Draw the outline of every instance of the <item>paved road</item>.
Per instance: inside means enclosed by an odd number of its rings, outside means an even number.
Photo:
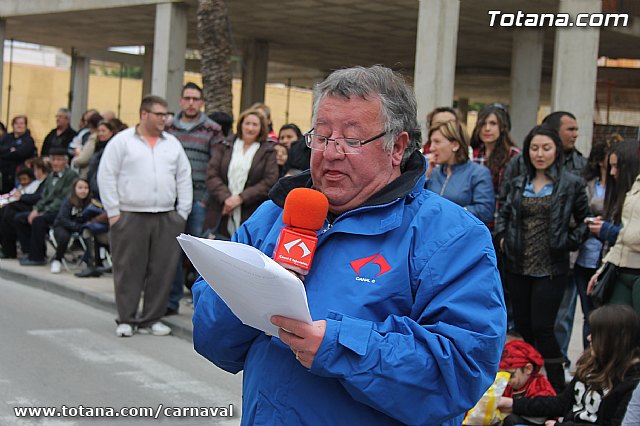
[[[114,315],[78,302],[0,278],[0,425],[91,425],[95,424],[138,425],[184,425],[239,424],[241,400],[241,377],[223,372],[195,353],[190,343],[172,336],[162,337],[135,335],[131,338],[116,338]],[[19,419],[15,417],[13,406],[32,406],[74,407],[66,412],[90,414],[90,407],[153,407],[154,412],[161,403],[160,419],[66,417]],[[224,407],[228,410],[232,403],[235,417],[231,419],[192,417],[178,419],[165,417],[163,411],[168,407]]]

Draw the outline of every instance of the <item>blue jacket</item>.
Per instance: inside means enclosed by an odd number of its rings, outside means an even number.
[[[434,169],[427,183],[428,189],[461,206],[470,212],[486,224],[492,223],[494,219],[496,201],[491,174],[488,168],[468,160],[467,163],[454,165],[451,177],[447,178],[446,167],[439,166]]]
[[[201,277],[193,286],[195,310],[193,318],[195,349],[222,369],[234,373],[243,370],[243,425],[461,425],[463,413],[474,405],[494,380],[503,347],[506,330],[506,314],[495,255],[488,230],[481,222],[454,204],[424,189],[424,159],[417,174],[405,173],[388,187],[408,186],[403,196],[393,195],[390,201],[360,207],[337,217],[321,231],[311,271],[304,281],[312,319],[326,319],[326,333],[311,368],[307,369],[297,362],[292,351],[277,338],[242,324]],[[283,223],[280,197],[276,202],[267,201],[238,230],[233,239],[256,247],[270,256]],[[288,182],[305,180],[310,184],[309,173],[291,178]]]

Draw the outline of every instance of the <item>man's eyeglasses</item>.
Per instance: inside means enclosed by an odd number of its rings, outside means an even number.
[[[181,98],[187,102],[194,101],[192,102],[197,102],[202,100],[202,98],[200,97],[183,97]]]
[[[170,114],[166,112],[162,112],[146,111],[150,114],[156,115],[155,116],[163,119],[167,119],[167,118]]]
[[[336,151],[340,154],[351,155],[360,154],[362,146],[384,136],[388,133],[385,131],[377,135],[365,140],[361,140],[356,138],[330,138],[322,135],[311,133],[314,129],[312,129],[307,133],[305,135],[306,146],[313,150],[320,151],[325,151],[330,140],[331,141],[335,142]]]

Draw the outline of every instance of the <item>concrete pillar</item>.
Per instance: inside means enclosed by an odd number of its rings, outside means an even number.
[[[452,106],[453,101],[458,27],[460,4],[460,0],[419,0],[419,13],[418,17],[414,79],[414,89],[417,101],[417,117],[423,131],[423,138],[426,133],[426,114],[437,106]]]
[[[179,101],[184,81],[185,60],[187,37],[187,11],[185,5],[174,3],[164,3],[156,5],[155,34],[154,38],[153,61],[151,93],[165,98],[169,105],[169,111],[176,112],[180,110]]]
[[[556,28],[551,99],[551,107],[552,111],[564,110],[572,113],[576,116],[579,128],[579,135],[575,147],[586,156],[590,153],[593,130],[593,114],[595,102],[597,75],[597,63],[599,40],[599,28],[577,27],[570,27]],[[559,13],[569,13],[574,20],[578,13],[601,13],[601,0],[559,0]]]
[[[3,94],[4,84],[3,80],[4,58],[4,44],[6,33],[6,20],[0,18],[0,121],[2,121],[5,113],[4,108]],[[9,123],[4,124],[8,127]]]
[[[148,94],[151,94],[152,90],[153,66],[153,44],[148,44],[150,45],[145,45],[145,49],[143,59],[143,76],[142,97]]]
[[[71,97],[70,101],[71,119],[71,126],[75,129],[77,129],[83,113],[87,110],[88,106],[89,75],[90,73],[90,58],[73,55],[72,57],[71,72]]]
[[[267,79],[267,69],[269,53],[269,45],[267,40],[250,40],[245,46],[243,54],[242,69],[242,75],[241,98],[240,110],[242,111],[250,107],[253,103],[260,102],[264,102],[265,94],[265,87]]]
[[[511,100],[510,111],[512,127],[511,135],[514,142],[521,147],[524,139],[533,126],[537,125],[537,113],[539,105],[543,52],[544,33],[540,30],[532,29],[519,29],[513,32],[513,39],[511,63]]]
[[[467,121],[467,117],[469,110],[469,98],[459,98],[458,101],[457,108],[459,112],[460,118],[460,119],[465,125],[466,127]]]

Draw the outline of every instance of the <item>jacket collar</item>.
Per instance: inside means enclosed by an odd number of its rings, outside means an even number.
[[[414,151],[407,160],[402,173],[398,178],[388,184],[379,191],[371,196],[363,205],[357,208],[387,204],[393,201],[408,195],[424,186],[426,167],[426,163],[423,155],[418,151]],[[296,188],[313,188],[313,184],[311,176],[310,169],[298,175],[282,178],[276,183],[269,193],[269,198],[278,206],[283,207],[286,197],[290,191]],[[421,180],[423,185],[417,185]]]
[[[463,163],[459,163],[452,165],[445,164],[441,165],[434,170],[437,170],[442,174],[446,176],[447,170],[450,166],[452,170],[453,171],[458,170],[462,170],[466,168],[470,167],[471,160],[467,160],[467,161]]]
[[[175,128],[183,131],[187,131],[187,129],[182,126],[181,119],[185,112],[181,111],[176,115],[176,116],[170,127],[174,127]],[[197,120],[195,124],[191,129],[192,130],[196,129],[197,128],[207,121],[208,117],[202,112],[200,112]]]
[[[134,130],[135,135],[142,140],[145,140],[144,136],[139,132],[139,126],[140,124],[139,123],[135,125]],[[163,130],[159,136],[159,139],[166,139],[166,132],[164,131]]]

